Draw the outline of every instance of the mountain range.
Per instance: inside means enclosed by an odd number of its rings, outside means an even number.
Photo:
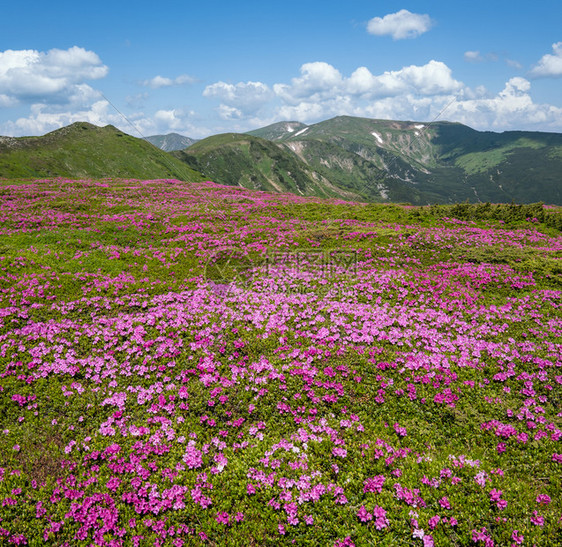
[[[327,193],[334,195],[355,195],[357,199],[372,201],[406,201],[416,204],[458,202],[535,202],[562,203],[562,134],[554,133],[513,131],[501,133],[477,131],[459,123],[438,122],[432,124],[341,116],[309,126],[298,122],[280,122],[239,136],[213,136],[198,142],[182,152],[171,153],[215,180],[266,190],[286,182],[285,190],[295,186],[302,194],[317,194],[318,184]],[[289,158],[299,167],[288,175],[286,167]],[[229,161],[223,167],[215,158],[228,157]]]
[[[147,141],[126,135],[112,126],[101,128],[80,122],[41,137],[0,138],[0,177],[67,176],[158,178],[173,177],[183,180],[209,180],[253,189],[376,202],[409,202],[415,204],[462,202],[544,202],[562,205],[562,133],[510,131],[501,133],[476,131],[465,125],[447,122],[421,123],[340,116],[311,125],[293,121],[280,122],[243,134],[220,134],[197,141],[176,134],[148,136]],[[168,152],[160,149],[183,147],[187,141],[188,146]]]

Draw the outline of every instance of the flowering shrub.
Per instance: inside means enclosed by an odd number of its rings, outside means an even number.
[[[125,180],[71,181],[56,179],[0,186],[0,543],[75,545],[446,545],[554,545],[562,533],[562,401],[561,236],[554,221],[511,225],[493,218],[481,221],[433,217],[399,207],[357,204],[264,193],[206,183]]]

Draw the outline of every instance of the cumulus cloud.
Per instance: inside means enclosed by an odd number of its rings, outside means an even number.
[[[84,85],[85,81],[103,78],[107,75],[108,70],[96,53],[75,46],[66,50],[54,49],[44,52],[33,50],[7,50],[0,53],[0,95],[7,97],[12,101],[22,101],[60,102],[69,97],[75,97],[81,93],[79,86]]]
[[[359,96],[366,98],[393,96],[409,92],[424,95],[454,92],[462,88],[463,84],[453,78],[450,68],[442,62],[433,60],[422,66],[412,65],[396,71],[388,71],[378,75],[374,75],[365,67],[359,67],[348,77],[343,77],[339,71],[327,63],[309,63],[302,66],[301,71],[302,77],[292,79],[291,84],[276,84],[273,88],[276,94],[288,104],[297,104],[304,98],[312,102],[329,99],[334,99],[338,97]]]
[[[100,126],[104,126],[111,123],[117,123],[121,121],[118,116],[112,115],[108,110],[109,104],[103,100],[94,102],[89,108],[72,111],[57,111],[52,109],[50,105],[38,103],[31,106],[31,111],[29,117],[21,117],[14,121],[10,121],[3,124],[0,128],[2,134],[17,136],[30,135],[41,135],[78,121],[85,121]]]
[[[531,96],[531,83],[526,78],[512,77],[497,94],[490,93],[483,85],[473,89],[454,78],[451,69],[443,62],[433,60],[423,65],[411,65],[397,70],[374,74],[366,67],[358,67],[348,77],[328,63],[318,62],[303,65],[298,76],[285,83],[274,84],[271,88],[258,82],[241,83],[234,85],[221,82],[208,87],[205,96],[220,100],[219,114],[223,120],[235,121],[238,127],[252,123],[254,127],[281,120],[296,120],[311,123],[337,115],[347,115],[389,119],[405,119],[429,122],[436,119],[462,122],[477,129],[507,130],[512,129],[541,129],[562,130],[562,109],[551,105],[535,103]]]
[[[4,94],[0,94],[0,107],[9,107],[16,106],[16,105],[18,101],[14,98]]]
[[[545,54],[533,68],[529,74],[533,77],[558,77],[562,76],[562,42],[559,42],[552,44],[553,54]]]
[[[141,85],[155,89],[166,87],[178,86],[183,85],[188,85],[194,83],[196,79],[186,74],[183,74],[173,79],[165,77],[158,75],[148,80],[144,80]]]
[[[207,86],[203,92],[203,96],[208,98],[219,99],[221,104],[218,110],[223,119],[233,119],[256,114],[262,107],[273,98],[273,92],[266,84],[259,82],[241,82],[234,85],[220,81],[211,85]]]
[[[547,128],[560,131],[562,127],[562,109],[548,104],[538,104],[534,102],[530,94],[531,84],[527,79],[520,77],[514,77],[509,80],[501,92],[494,96],[462,100],[455,103],[447,113],[447,117],[466,124],[477,129],[493,129],[497,130],[514,129],[539,129],[543,130]]]
[[[465,89],[464,84],[453,78],[450,68],[442,62],[433,60],[422,66],[413,65],[394,71],[389,71],[376,75],[365,67],[359,67],[349,76],[345,76],[333,66],[324,62],[315,62],[302,65],[299,76],[291,79],[289,83],[277,83],[270,88],[265,84],[258,82],[239,83],[235,85],[222,82],[210,85],[205,89],[204,94],[207,98],[218,99],[220,104],[217,110],[223,120],[238,120],[261,119],[265,117],[311,121],[337,114],[364,115],[369,102],[387,97],[393,98],[409,95],[416,97],[443,95],[449,95]]]
[[[414,38],[428,31],[432,27],[433,23],[428,14],[418,14],[412,13],[405,9],[398,11],[398,12],[386,15],[383,17],[375,17],[368,22],[367,29],[370,34],[381,36],[386,35],[392,36],[394,40]]]
[[[0,125],[0,134],[16,136],[33,135],[41,135],[78,121],[85,121],[100,126],[111,124],[132,135],[138,137],[176,132],[199,138],[210,133],[208,129],[194,124],[195,115],[194,111],[184,109],[158,110],[152,114],[147,114],[141,111],[129,113],[126,121],[106,100],[98,100],[88,107],[71,111],[72,110],[53,109],[52,105],[42,104],[32,105],[28,116],[19,118]]]

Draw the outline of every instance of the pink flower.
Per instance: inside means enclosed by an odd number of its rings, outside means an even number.
[[[551,500],[550,496],[549,496],[545,494],[542,494],[537,496],[536,501],[538,503],[547,505],[550,504]]]
[[[492,489],[489,494],[491,502],[492,501],[497,501],[501,498],[502,492],[501,490],[493,489]]]
[[[202,454],[195,446],[189,445],[186,447],[186,451],[182,458],[187,465],[191,469],[201,467],[202,463]]]
[[[524,536],[521,534],[519,534],[518,530],[514,530],[511,537],[515,542],[517,544],[522,544],[524,540]]]
[[[345,537],[342,541],[337,541],[334,543],[334,547],[355,547],[355,545],[352,541],[350,536]]]
[[[442,508],[447,509],[451,509],[451,506],[449,501],[447,497],[444,497],[438,500],[438,501]]]
[[[386,516],[386,512],[383,508],[379,506],[375,506],[373,512],[375,519],[375,526],[377,530],[382,530],[388,526],[389,522]]]
[[[216,520],[219,524],[220,523],[227,525],[229,524],[229,516],[227,512],[218,512],[216,516]]]
[[[365,506],[361,506],[357,514],[358,518],[363,522],[367,522],[371,520],[372,520],[373,516],[372,517],[371,513],[366,510]]]
[[[434,515],[436,516],[432,517],[428,520],[428,524],[429,526],[432,530],[436,527],[440,520],[440,516],[438,515]]]
[[[427,534],[428,535],[424,535],[423,540],[423,547],[434,547],[434,543],[433,538],[431,535]]]
[[[533,515],[530,519],[531,523],[537,526],[543,526],[545,520],[543,516],[539,515],[536,509],[533,513]]]
[[[121,484],[121,480],[117,477],[111,477],[113,478],[109,479],[106,485],[107,488],[112,491],[116,491],[120,485]]]
[[[364,481],[364,487],[363,492],[366,493],[370,492],[379,493],[382,491],[382,488],[385,481],[385,477],[383,475],[379,475],[372,478],[369,478]]]

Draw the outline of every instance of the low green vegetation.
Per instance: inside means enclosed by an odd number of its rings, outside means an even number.
[[[458,204],[415,207],[405,204],[372,204],[255,191],[207,182],[133,179],[69,180],[61,178],[2,184],[0,192],[0,545],[144,546],[420,546],[562,545],[562,480],[562,209],[536,204]]]
[[[83,122],[79,122],[41,137],[0,138],[0,177],[4,178],[71,177],[101,178],[114,176],[126,178],[176,178],[182,180],[203,180],[202,176],[184,164],[144,140],[135,138],[111,126],[99,127]]]

